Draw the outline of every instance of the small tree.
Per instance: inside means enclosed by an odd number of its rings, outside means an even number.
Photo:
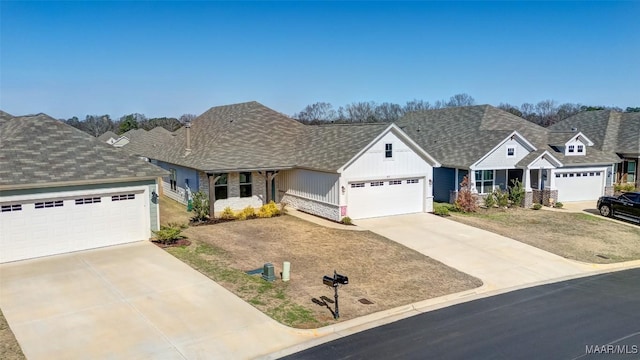
[[[458,194],[457,198],[455,202],[455,206],[457,210],[465,213],[470,212],[475,212],[477,209],[476,198],[472,192],[472,186],[468,178],[468,175],[465,175],[460,185],[460,190]]]
[[[517,206],[522,206],[525,194],[525,190],[521,182],[517,179],[513,179],[512,181],[511,179],[512,185],[509,189],[509,198],[514,205]]]
[[[193,194],[193,207],[192,211],[193,211],[192,221],[204,221],[208,219],[209,215],[209,201],[207,196],[203,191],[199,191]]]

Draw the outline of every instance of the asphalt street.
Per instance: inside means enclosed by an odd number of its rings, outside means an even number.
[[[636,359],[640,359],[640,268],[525,289],[457,305],[416,316],[340,339],[291,355],[284,359]]]

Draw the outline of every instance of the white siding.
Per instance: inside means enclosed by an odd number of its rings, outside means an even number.
[[[531,169],[542,169],[557,168],[552,163],[545,159],[541,157],[536,160],[527,166]]]
[[[564,146],[565,155],[568,156],[584,156],[586,153],[587,149],[587,145],[577,138],[573,138],[573,139],[567,142],[565,148]],[[578,152],[578,145],[582,145],[583,147],[583,152],[581,153]],[[574,146],[574,152],[569,152],[569,148],[570,144]]]
[[[278,197],[281,198],[285,195],[291,195],[333,205],[338,205],[339,197],[339,174],[334,174],[302,169],[281,171],[277,178],[276,184],[278,192]]]
[[[355,180],[378,179],[388,179],[405,177],[426,176],[431,179],[432,168],[431,165],[394,134],[389,132],[366,151],[356,160],[345,169],[342,174],[347,181]],[[393,156],[390,160],[385,158],[385,144],[393,143]]]
[[[510,139],[492,151],[481,161],[474,166],[474,169],[479,170],[483,169],[485,170],[514,168],[517,163],[529,154],[529,150],[519,142],[517,136],[513,139]],[[515,154],[512,158],[507,156],[507,148],[514,147],[515,149]],[[460,145],[464,147],[464,144]]]

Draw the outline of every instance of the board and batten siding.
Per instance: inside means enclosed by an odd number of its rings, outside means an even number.
[[[315,171],[302,169],[282,171],[278,176],[277,181],[278,192],[282,195],[286,194],[300,197],[316,201],[334,205],[338,205],[339,197],[339,174],[334,174]]]
[[[515,168],[517,163],[530,153],[530,151],[518,141],[516,136],[516,138],[508,140],[488,154],[485,158],[474,166],[474,170],[485,170],[502,169]],[[515,154],[512,158],[507,156],[507,147],[515,147]]]

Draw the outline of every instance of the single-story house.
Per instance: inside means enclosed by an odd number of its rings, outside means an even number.
[[[143,160],[130,156],[90,135],[43,114],[30,116],[14,117],[6,113],[0,113],[0,228],[0,263],[89,249],[149,239],[152,231],[159,228],[158,191],[157,178],[167,175],[165,171]]]
[[[614,179],[612,173],[615,165],[619,160],[615,154],[595,147],[593,139],[580,132],[555,132],[489,105],[480,105],[413,112],[402,117],[396,124],[425,150],[441,162],[442,167],[434,169],[434,197],[436,201],[453,202],[457,196],[463,177],[468,174],[474,189],[482,198],[496,189],[508,190],[514,180],[522,182],[525,189],[525,206],[535,203],[549,204],[554,201],[596,200],[601,195],[611,193]]]
[[[640,188],[640,177],[638,171],[640,163],[640,113],[624,113],[606,110],[581,112],[550,127],[551,130],[560,131],[580,131],[590,138],[594,143],[594,148],[603,151],[616,153],[621,161],[615,165],[615,183],[634,183],[636,188]]]
[[[304,125],[257,102],[237,104],[214,107],[199,116],[191,123],[168,136],[145,137],[139,141],[133,141],[122,148],[132,154],[149,159],[153,163],[167,170],[169,175],[163,178],[164,193],[185,204],[191,192],[200,191],[207,193],[213,210],[220,211],[227,207],[237,210],[250,206],[258,207],[272,200],[337,222],[346,216],[355,219],[416,212],[432,211],[433,168],[440,164],[394,124],[331,125],[319,126]]]

